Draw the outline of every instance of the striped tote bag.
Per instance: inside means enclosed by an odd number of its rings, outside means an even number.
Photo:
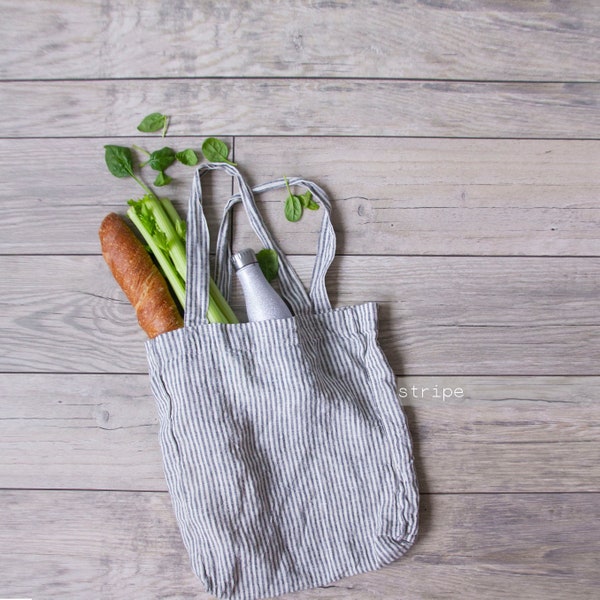
[[[283,179],[251,189],[235,167],[219,163],[201,166],[195,175],[189,205],[187,243],[188,271],[184,327],[149,340],[146,347],[152,388],[157,402],[164,469],[176,519],[194,571],[208,592],[217,597],[242,600],[276,596],[287,592],[325,585],[343,577],[376,569],[398,558],[408,550],[417,535],[418,496],[409,432],[396,392],[395,378],[377,340],[377,306],[372,302],[332,309],[325,285],[325,274],[335,255],[335,236],[330,217],[330,201],[319,185],[302,179],[290,179],[291,184],[309,189],[322,209],[323,219],[310,287],[307,291],[257,211],[254,195],[286,186]],[[241,203],[261,244],[278,252],[281,293],[294,313],[291,318],[236,324],[210,324],[206,319],[209,289],[209,232],[202,206],[202,176],[212,169],[224,170],[236,180],[239,191],[226,205],[217,240],[215,279],[227,299],[231,287],[230,244],[232,208]]]

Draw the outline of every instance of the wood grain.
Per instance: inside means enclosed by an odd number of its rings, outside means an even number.
[[[0,121],[0,137],[28,137],[119,136],[130,135],[132,126],[153,110],[167,111],[176,116],[170,128],[172,135],[216,135],[375,136],[600,139],[600,83],[433,82],[360,79],[343,80],[329,79],[217,79],[130,80],[7,82],[0,83],[0,103],[10,118]]]
[[[592,258],[396,257],[345,257],[337,257],[327,279],[334,307],[374,300],[380,304],[380,341],[396,373],[408,375],[500,375],[504,374],[539,375],[596,375],[600,349],[599,343],[600,261]],[[131,308],[99,256],[2,256],[0,264],[5,275],[0,282],[0,370],[4,372],[147,372],[142,336]],[[303,281],[308,281],[313,267],[311,257],[291,257]],[[238,310],[242,301],[237,291],[232,305]]]
[[[96,230],[107,211],[123,212],[136,187],[106,174],[101,148],[104,143],[194,146],[210,135],[226,137],[244,171],[255,184],[283,175],[302,175],[323,184],[334,199],[338,254],[328,280],[334,306],[372,300],[380,303],[380,340],[394,370],[411,430],[422,497],[420,538],[407,557],[385,569],[286,597],[292,599],[420,600],[434,598],[554,600],[595,598],[599,587],[600,493],[599,447],[600,281],[600,4],[595,0],[556,1],[468,0],[222,2],[182,0],[0,1],[0,203],[0,405],[1,597],[58,599],[209,599],[191,574],[166,491],[157,439],[156,409],[149,388],[143,338],[131,309],[100,258]],[[320,213],[309,214],[293,226],[282,218],[280,195],[270,194],[259,205],[306,283],[310,275]],[[172,115],[168,139],[138,135],[135,125],[154,109]],[[231,182],[211,177],[205,201],[213,233]],[[182,211],[187,201],[191,171],[175,168],[176,183],[169,191]],[[256,245],[243,219],[236,218],[235,245]],[[233,304],[241,312],[238,289]]]
[[[3,183],[0,193],[4,216],[0,223],[0,253],[8,254],[87,254],[100,252],[98,230],[103,218],[110,212],[125,214],[128,208],[127,200],[144,196],[144,191],[130,178],[119,179],[110,174],[104,160],[104,145],[112,144],[130,147],[134,143],[152,152],[166,145],[178,151],[190,147],[200,152],[202,139],[172,138],[163,139],[156,135],[151,137],[83,140],[0,140],[0,179]],[[224,178],[207,178],[202,185],[207,198],[203,204],[211,230],[216,235],[221,217],[223,200],[232,194],[232,183]],[[189,195],[195,169],[175,163],[166,172],[174,179],[168,187],[156,188],[157,193],[173,199],[182,216],[186,214]],[[141,170],[143,180],[151,185],[157,173],[148,167]],[[137,165],[145,159],[141,153],[135,153]],[[223,138],[228,145],[232,145],[231,138]]]
[[[600,377],[435,377],[416,376],[398,378],[398,394],[407,416],[413,439],[418,480],[421,492],[451,493],[600,492],[600,466],[597,459],[600,430],[597,405]],[[1,374],[0,394],[5,401],[0,404],[0,487],[51,489],[166,490],[158,442],[157,414],[147,375],[69,375],[67,385],[62,374]]]
[[[324,185],[332,199],[334,223],[338,240],[338,254],[367,255],[600,255],[600,184],[597,173],[600,162],[600,141],[419,139],[387,138],[235,138],[235,153],[241,169],[256,184],[284,175],[300,175]],[[150,151],[166,144],[178,149],[190,146],[199,150],[202,138],[170,136],[166,138],[38,139],[0,140],[0,200],[4,209],[0,226],[0,252],[4,254],[85,254],[98,252],[97,226],[108,211],[125,212],[127,199],[139,193],[137,184],[110,176],[103,162],[103,144],[144,144]],[[276,234],[287,254],[302,254],[313,250],[322,214],[308,212],[299,223],[289,223],[283,216],[284,193],[275,192],[256,198],[271,230]],[[204,202],[214,243],[222,208],[232,189],[230,179],[222,174],[204,177]],[[183,215],[186,211],[193,170],[175,165],[168,170],[175,181],[162,192],[174,200]],[[240,245],[255,245],[256,240],[242,215],[236,219],[236,238]],[[146,181],[152,182],[153,172],[144,170]]]
[[[367,138],[340,139],[336,138],[239,138],[235,142],[236,158],[256,185],[283,175],[298,175],[319,182],[332,198],[334,224],[337,232],[338,254],[375,255],[440,255],[455,254],[478,255],[595,255],[600,249],[598,230],[600,223],[600,185],[597,175],[600,158],[600,145],[593,141],[484,140]],[[257,198],[268,225],[277,235],[287,253],[302,253],[314,247],[321,216],[307,211],[300,223],[289,223],[283,216],[282,203],[286,193],[274,192]],[[236,235],[241,245],[256,243],[242,214],[236,222]]]
[[[593,598],[600,580],[596,567],[600,535],[600,504],[598,494],[490,494],[482,495],[429,495],[422,496],[420,538],[405,557],[378,571],[347,578],[324,587],[282,597],[296,600],[313,598],[396,599],[400,589],[404,598],[453,598],[536,599]],[[12,597],[40,597],[65,600],[89,597],[200,598],[206,600],[210,597],[192,576],[166,493],[150,493],[2,490],[3,525],[0,531],[0,556],[4,569],[3,593]]]
[[[570,3],[489,1],[403,2],[383,1],[369,8],[357,0],[338,2],[287,1],[274,3],[263,0],[250,3],[226,2],[168,1],[138,3],[122,0],[77,2],[73,0],[48,3],[27,0],[16,3],[5,0],[0,5],[4,23],[0,40],[0,77],[6,79],[170,77],[354,77],[552,81],[587,81],[600,79],[600,8],[595,0],[578,0]]]

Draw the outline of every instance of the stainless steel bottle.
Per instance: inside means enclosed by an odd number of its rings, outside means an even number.
[[[266,279],[257,261],[256,255],[252,249],[247,248],[232,256],[232,261],[242,288],[245,299],[248,321],[256,321],[287,318],[293,316],[284,301]]]

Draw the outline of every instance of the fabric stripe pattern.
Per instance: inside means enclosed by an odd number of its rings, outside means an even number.
[[[309,294],[304,290],[295,272],[266,228],[254,203],[254,194],[284,186],[283,179],[250,190],[235,167],[210,164],[200,168],[194,181],[188,216],[188,288],[184,328],[150,339],[146,345],[152,389],[157,402],[165,474],[177,520],[194,571],[209,592],[221,598],[252,600],[330,583],[342,577],[376,569],[402,556],[413,543],[417,533],[418,497],[409,432],[396,392],[394,375],[377,341],[377,307],[375,303],[331,309],[325,286],[325,275],[336,251],[328,197],[315,183],[293,178],[289,183],[309,188],[325,212]],[[227,202],[217,245],[217,283],[228,297],[230,281],[230,210],[241,201],[261,242],[279,252],[282,293],[294,309],[292,318],[237,324],[209,324],[205,317],[208,298],[208,230],[202,209],[201,177],[207,170],[223,169],[237,180],[239,192]]]

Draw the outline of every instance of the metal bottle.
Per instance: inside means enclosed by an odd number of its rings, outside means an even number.
[[[266,279],[259,265],[254,250],[247,248],[232,256],[232,261],[242,287],[246,305],[248,321],[256,321],[287,318],[293,316],[284,301]]]

